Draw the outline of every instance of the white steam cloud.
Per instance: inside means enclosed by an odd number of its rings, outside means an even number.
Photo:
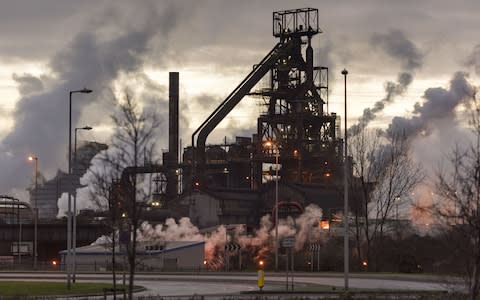
[[[114,83],[122,77],[144,78],[143,67],[152,40],[157,36],[162,36],[157,42],[167,49],[170,32],[176,27],[181,9],[173,4],[164,5],[165,9],[159,10],[153,3],[135,11],[143,16],[136,16],[135,25],[126,25],[121,22],[122,17],[109,11],[102,12],[93,17],[95,25],[85,31],[76,34],[66,47],[56,53],[49,63],[44,74],[37,77],[29,74],[13,75],[13,79],[17,82],[20,96],[13,113],[14,124],[12,129],[0,143],[0,168],[5,171],[0,173],[0,190],[7,193],[17,188],[25,188],[31,181],[31,166],[25,159],[30,154],[35,154],[39,159],[41,173],[54,175],[57,169],[67,169],[67,160],[69,91],[82,89],[86,87],[94,91],[90,94],[74,94],[72,104],[72,128],[84,126],[86,122],[94,128],[105,124],[105,115],[110,115],[112,107],[105,102],[114,87]],[[113,23],[115,27],[115,34],[104,34],[110,30]],[[89,109],[93,109],[93,113],[88,113]],[[144,80],[146,84],[152,84]]]
[[[208,261],[217,260],[218,257],[224,254],[224,247],[226,243],[234,242],[239,244],[242,248],[242,252],[247,252],[254,260],[263,257],[273,252],[274,246],[275,229],[269,215],[264,215],[260,221],[260,227],[252,234],[247,234],[243,225],[237,225],[233,228],[228,228],[223,225],[218,226],[215,230],[207,233],[203,233],[186,217],[179,219],[178,222],[171,218],[167,219],[164,224],[153,226],[147,222],[143,223],[139,232],[138,241],[205,241],[205,257]],[[296,240],[295,250],[299,251],[303,249],[306,243],[313,242],[317,242],[323,238],[321,230],[318,225],[322,217],[322,211],[316,204],[309,204],[301,215],[294,219],[291,216],[286,219],[280,219],[278,231],[280,241],[286,237],[294,236]],[[108,242],[109,238],[101,237],[95,243],[103,243]]]

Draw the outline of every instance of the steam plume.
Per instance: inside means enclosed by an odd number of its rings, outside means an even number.
[[[51,60],[49,64],[50,73],[37,77],[29,75],[14,75],[14,79],[19,83],[20,99],[17,103],[13,116],[15,121],[12,131],[0,142],[0,168],[9,171],[0,173],[0,189],[6,192],[12,188],[28,185],[32,167],[24,160],[27,155],[33,153],[39,158],[43,172],[54,173],[57,168],[66,168],[67,139],[68,129],[68,91],[81,89],[87,87],[95,92],[87,95],[75,94],[72,106],[72,127],[76,127],[80,115],[91,105],[102,102],[102,93],[110,88],[112,84],[121,74],[140,73],[149,43],[156,34],[163,34],[163,40],[167,40],[169,33],[176,24],[177,12],[174,6],[169,6],[166,10],[160,13],[154,8],[147,10],[149,15],[142,19],[149,20],[135,28],[116,28],[115,35],[103,35],[108,20],[116,17],[108,13],[99,17],[102,21],[96,24],[100,26],[94,30],[78,33],[66,48],[58,52]],[[88,125],[94,126],[103,122],[103,118],[95,120]],[[110,20],[112,24],[117,24],[116,20]],[[103,116],[110,113],[104,111]]]
[[[480,75],[480,44],[479,44],[475,46],[472,52],[468,57],[465,62],[465,65],[468,66],[473,66],[475,71],[477,75]]]
[[[384,84],[384,88],[386,93],[385,97],[375,103],[372,108],[367,108],[363,111],[363,115],[359,118],[359,122],[349,128],[349,134],[356,135],[366,127],[370,122],[376,118],[377,114],[383,110],[385,106],[393,101],[396,97],[404,94],[413,80],[413,71],[422,65],[423,56],[415,45],[399,30],[393,30],[385,34],[376,34],[372,37],[371,42],[374,45],[383,49],[388,54],[399,61],[402,65],[404,71],[398,74],[397,81],[395,82],[389,81]]]
[[[423,98],[425,99],[425,103],[416,103],[414,106],[413,116],[409,118],[401,117],[394,117],[387,130],[387,134],[391,136],[395,134],[402,134],[408,137],[413,137],[417,135],[421,132],[428,133],[430,124],[433,120],[450,118],[454,117],[456,107],[472,98],[475,92],[475,87],[468,82],[468,74],[461,72],[456,72],[451,80],[449,89],[445,89],[440,87],[427,89],[424,94]]]
[[[241,245],[243,251],[248,251],[254,258],[265,257],[268,253],[272,253],[275,233],[273,224],[270,219],[270,215],[264,215],[260,221],[260,227],[251,235],[246,234],[244,228],[240,225],[233,229],[233,232],[227,232],[227,228],[223,225],[208,233],[202,234],[198,228],[191,223],[190,219],[186,217],[182,218],[177,222],[173,219],[167,219],[165,224],[160,224],[154,227],[150,224],[146,222],[142,224],[142,228],[138,240],[178,241],[205,241],[205,258],[209,261],[222,254],[228,235],[228,242],[235,242]],[[322,212],[320,208],[313,204],[311,204],[305,208],[305,212],[295,219],[290,217],[286,219],[281,219],[279,223],[279,241],[288,236],[295,236],[296,240],[295,250],[300,251],[308,240],[317,241],[321,238],[321,232],[317,225],[322,216]]]

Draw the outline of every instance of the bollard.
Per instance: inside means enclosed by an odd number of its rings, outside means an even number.
[[[258,270],[257,275],[257,284],[260,290],[261,292],[264,286],[265,276],[265,274],[263,270],[262,270]]]

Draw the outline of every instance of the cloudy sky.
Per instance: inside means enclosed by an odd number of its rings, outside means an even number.
[[[361,116],[367,117],[369,126],[386,128],[398,126],[411,129],[417,137],[414,147],[416,157],[431,167],[447,152],[455,137],[461,138],[463,130],[459,118],[466,93],[479,84],[480,66],[480,43],[478,37],[480,2],[439,0],[413,1],[350,0],[340,1],[295,1],[273,0],[252,1],[188,0],[167,1],[67,0],[0,0],[0,110],[3,116],[0,123],[0,194],[18,193],[31,183],[32,167],[24,158],[34,152],[39,158],[41,171],[49,177],[67,166],[68,91],[87,87],[93,89],[93,94],[74,94],[73,117],[74,126],[91,125],[95,130],[80,133],[78,139],[106,141],[110,132],[108,117],[112,111],[111,95],[125,87],[130,87],[149,109],[155,109],[165,121],[159,139],[161,148],[167,148],[167,87],[169,71],[180,71],[182,116],[181,123],[182,138],[185,147],[191,134],[216,106],[270,50],[277,43],[272,34],[272,11],[306,7],[319,8],[319,25],[324,32],[314,38],[315,64],[330,67],[330,87],[329,112],[343,112],[342,68],[348,68],[349,124],[356,124]],[[260,111],[259,103],[247,98],[216,131],[209,142],[240,134],[248,134],[256,125],[255,115]],[[439,150],[432,156],[432,146]]]

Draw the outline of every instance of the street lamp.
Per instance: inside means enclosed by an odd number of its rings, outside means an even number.
[[[263,145],[267,147],[275,150],[275,163],[276,167],[275,178],[275,271],[279,270],[278,269],[278,236],[278,182],[279,178],[278,174],[279,166],[279,149],[277,144],[271,141],[266,141]]]
[[[67,222],[67,256],[66,260],[67,278],[67,289],[71,289],[71,257],[72,235],[72,230],[71,191],[71,187],[69,187],[68,192],[68,199]],[[72,95],[76,93],[82,93],[87,94],[93,91],[85,88],[81,90],[77,90],[69,91],[69,130],[68,135],[69,139],[68,144],[68,176],[70,185],[71,183],[71,177],[72,173],[71,162],[72,162],[71,155],[71,146],[72,112]]]
[[[344,127],[345,125],[344,134],[344,285],[345,291],[348,291],[349,285],[349,248],[349,243],[348,204],[348,172],[347,163],[348,159],[347,144],[347,85],[347,76],[348,72],[345,68],[341,73],[344,77]]]
[[[33,260],[33,265],[35,271],[37,269],[38,241],[37,229],[38,219],[37,196],[38,182],[38,157],[36,156],[29,156],[28,159],[30,161],[35,161],[34,170],[34,244],[33,255],[34,259]]]
[[[73,240],[72,244],[73,252],[73,274],[72,278],[74,283],[76,280],[76,241],[77,225],[76,216],[77,212],[76,203],[77,202],[76,195],[76,191],[74,191],[73,198]],[[83,126],[85,127],[76,127],[74,131],[74,160],[73,158],[74,164],[73,162],[74,168],[77,164],[77,131],[80,130],[92,130],[92,127],[88,126]]]

